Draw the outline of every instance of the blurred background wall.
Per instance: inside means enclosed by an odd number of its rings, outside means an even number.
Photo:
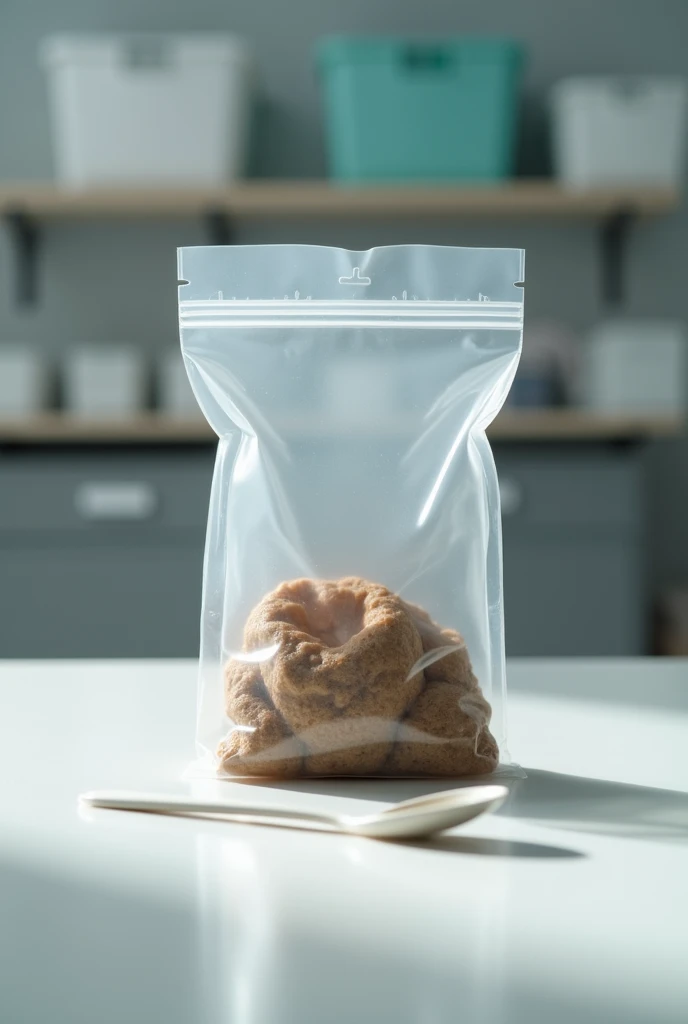
[[[46,180],[52,177],[46,86],[36,57],[41,37],[56,31],[232,31],[249,38],[258,54],[262,109],[255,147],[255,173],[272,177],[323,177],[325,167],[320,104],[312,50],[317,38],[330,32],[422,34],[501,34],[522,40],[527,50],[521,172],[535,174],[547,171],[547,145],[542,129],[547,91],[554,81],[571,73],[688,74],[688,4],[683,0],[519,0],[423,0],[287,0],[117,0],[4,0],[0,9],[0,180]],[[75,341],[131,341],[154,350],[176,340],[175,246],[207,243],[202,226],[185,218],[177,223],[63,223],[46,226],[41,263],[41,299],[36,309],[17,309],[11,296],[7,238],[0,232],[0,334],[5,340],[34,342],[51,350]],[[358,249],[378,244],[421,241],[445,244],[524,246],[527,250],[527,317],[555,317],[585,331],[605,312],[599,290],[597,228],[593,222],[409,222],[268,223],[240,229],[237,242],[294,241],[324,243]],[[677,215],[637,224],[628,249],[626,315],[687,318],[688,216],[684,207]],[[684,438],[648,446],[651,587],[688,575],[688,531],[684,528],[688,503],[688,440]]]

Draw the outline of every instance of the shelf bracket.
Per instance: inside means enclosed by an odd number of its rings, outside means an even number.
[[[205,215],[205,220],[208,234],[211,245],[229,245],[233,244],[233,227],[230,215],[225,210],[216,210],[210,209]]]
[[[602,295],[605,302],[611,305],[618,305],[622,303],[624,295],[624,263],[629,233],[636,216],[632,208],[621,208],[610,215],[602,224],[600,241],[602,284]]]
[[[37,272],[40,232],[34,219],[26,212],[19,210],[6,210],[2,216],[9,233],[13,252],[15,283],[15,292],[17,304],[21,306],[33,306],[37,300]]]

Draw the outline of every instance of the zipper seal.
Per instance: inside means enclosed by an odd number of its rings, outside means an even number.
[[[307,327],[314,328],[368,326],[440,328],[518,329],[523,325],[523,302],[498,302],[467,300],[444,301],[422,300],[355,300],[267,299],[263,300],[218,298],[207,300],[182,300],[179,304],[179,322],[181,328],[252,327]]]

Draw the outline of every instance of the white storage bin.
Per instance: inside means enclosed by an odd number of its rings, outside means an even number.
[[[168,414],[183,419],[205,419],[191,387],[186,369],[180,351],[176,349],[165,353],[158,361],[158,381],[157,394],[159,408]]]
[[[686,111],[686,83],[683,79],[653,77],[581,78],[562,79],[552,91],[553,151],[556,173],[565,183],[575,186],[630,184],[677,185],[682,178]]]
[[[399,390],[399,381],[395,378],[393,360],[383,356],[351,356],[334,357],[324,380],[322,400],[323,408],[328,421],[341,428],[354,428],[365,425],[373,429],[388,426],[394,414],[403,411]]]
[[[245,45],[232,35],[58,35],[43,41],[42,57],[48,76],[57,178],[68,186],[115,184],[217,184],[241,176],[245,168],[251,109],[251,63]]]
[[[39,352],[29,347],[17,345],[0,345],[0,417],[29,416],[41,411],[47,405],[48,389],[48,373],[44,358]]]
[[[74,347],[65,356],[63,367],[63,397],[66,410],[75,415],[87,418],[124,418],[140,412],[145,405],[146,391],[146,378],[144,361],[135,349],[124,346],[93,346]]]
[[[614,320],[601,324],[591,332],[583,349],[581,388],[581,401],[590,408],[604,412],[682,414],[686,407],[686,378],[688,373],[685,327],[679,323],[664,321]]]

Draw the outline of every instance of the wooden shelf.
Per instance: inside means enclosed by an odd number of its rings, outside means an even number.
[[[519,179],[495,184],[398,183],[352,186],[314,180],[248,180],[221,188],[92,188],[68,190],[55,185],[34,183],[0,184],[0,215],[9,230],[15,258],[17,302],[21,305],[33,305],[37,299],[36,269],[41,239],[42,221],[81,218],[177,218],[200,217],[207,222],[209,244],[229,244],[234,240],[234,222],[240,219],[349,218],[404,219],[441,217],[526,218],[588,218],[602,222],[600,240],[603,293],[607,302],[618,302],[622,294],[624,249],[630,225],[637,217],[665,215],[677,207],[681,196],[676,188],[625,186],[585,189],[568,188],[551,180]]]
[[[0,419],[0,443],[40,444],[49,443],[166,443],[212,442],[218,439],[205,420],[200,418],[184,420],[153,412],[143,413],[128,419],[83,418],[56,411],[25,418]]]
[[[84,420],[57,411],[26,419],[0,419],[0,444],[69,444],[212,443],[217,439],[207,424],[200,419],[182,420],[152,412],[125,420]],[[495,441],[528,442],[640,440],[675,436],[681,433],[684,423],[681,417],[654,415],[601,415],[573,409],[555,410],[510,410],[502,412],[488,430],[489,437]],[[381,432],[386,436],[403,436],[407,428],[402,420],[390,421]],[[318,436],[335,436],[343,430],[334,423],[329,427],[319,423]],[[308,434],[307,425],[294,421],[285,425],[285,431]],[[361,424],[360,434],[370,429]]]
[[[496,419],[487,431],[490,439],[518,441],[597,440],[604,441],[664,438],[680,435],[684,427],[684,418],[676,415],[644,414],[602,414],[580,409],[557,409],[525,410],[505,410]]]
[[[18,213],[39,218],[114,217],[178,217],[201,216],[212,212],[241,217],[368,216],[547,216],[578,216],[605,217],[620,211],[636,215],[661,215],[677,207],[680,198],[676,189],[657,187],[627,187],[580,189],[567,188],[549,180],[525,179],[495,185],[399,184],[348,186],[314,180],[275,181],[266,179],[240,182],[226,188],[93,188],[69,190],[48,184],[0,184],[0,215]]]

